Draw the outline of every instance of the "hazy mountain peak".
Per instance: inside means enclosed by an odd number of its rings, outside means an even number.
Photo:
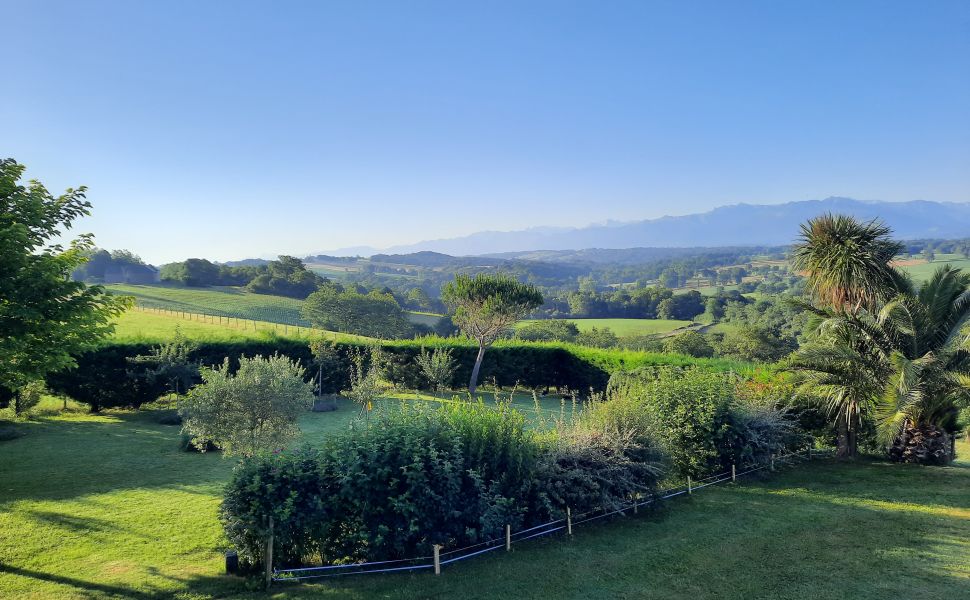
[[[537,226],[517,231],[484,231],[461,237],[431,240],[383,249],[384,254],[402,254],[428,250],[458,256],[546,250],[575,250],[591,248],[611,249],[645,247],[699,247],[765,245],[787,245],[795,240],[800,222],[826,212],[846,213],[867,220],[878,218],[888,223],[900,239],[965,237],[970,231],[970,204],[916,200],[908,202],[887,202],[832,196],[828,198],[767,205],[743,203],[721,206],[702,213],[625,222],[609,220],[579,228]],[[371,247],[352,248],[355,254],[368,255],[377,252]],[[331,251],[326,254],[337,254],[341,251]]]

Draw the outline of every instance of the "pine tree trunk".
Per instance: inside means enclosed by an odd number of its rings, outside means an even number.
[[[476,391],[479,374],[485,350],[485,345],[480,345],[480,346],[472,372],[469,385],[469,394],[474,395]]]

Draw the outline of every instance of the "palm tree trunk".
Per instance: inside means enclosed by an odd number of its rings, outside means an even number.
[[[847,419],[843,417],[838,420],[837,425],[837,458],[850,458],[853,456],[850,441],[850,433]]]
[[[856,458],[858,454],[858,426],[850,426],[848,432],[848,448],[849,452],[848,457],[851,458]]]
[[[479,351],[477,355],[470,379],[469,388],[469,394],[474,395],[476,391],[479,374],[485,350],[485,346],[480,343]]]

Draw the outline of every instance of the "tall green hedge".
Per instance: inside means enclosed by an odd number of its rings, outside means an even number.
[[[486,382],[494,382],[503,387],[548,388],[576,391],[584,395],[590,390],[603,391],[613,372],[653,365],[695,365],[718,371],[737,370],[744,366],[734,362],[636,351],[595,349],[566,344],[518,342],[499,342],[485,353],[480,380]],[[113,342],[77,357],[78,367],[49,376],[49,389],[90,405],[94,411],[109,407],[135,407],[154,400],[165,391],[162,383],[148,384],[142,375],[146,365],[131,363],[128,358],[148,354],[153,345],[145,342]],[[467,385],[477,348],[455,337],[381,342],[387,362],[387,377],[396,384],[408,389],[424,388],[425,383],[415,360],[422,347],[445,347],[451,349],[458,365],[451,383],[452,388],[459,389]],[[316,376],[312,355],[306,341],[281,337],[273,340],[221,341],[200,341],[191,358],[206,366],[221,364],[227,356],[234,367],[240,356],[270,355],[279,353],[297,361],[306,368],[309,376]],[[364,346],[363,342],[337,341],[336,345],[341,361],[324,373],[324,393],[334,393],[348,387],[350,355]]]

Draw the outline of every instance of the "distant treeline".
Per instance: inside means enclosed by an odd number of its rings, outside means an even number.
[[[146,284],[157,282],[159,278],[158,270],[154,267],[145,263],[139,256],[127,250],[116,250],[110,251],[96,248],[87,252],[88,262],[77,269],[72,273],[72,279],[92,283],[123,283]]]
[[[244,286],[253,293],[269,294],[304,299],[319,288],[327,280],[308,270],[300,259],[288,256],[281,256],[277,260],[258,265],[227,266],[211,262],[205,259],[191,258],[184,261],[163,265],[160,274],[161,280],[174,282],[191,287],[224,286]]]

